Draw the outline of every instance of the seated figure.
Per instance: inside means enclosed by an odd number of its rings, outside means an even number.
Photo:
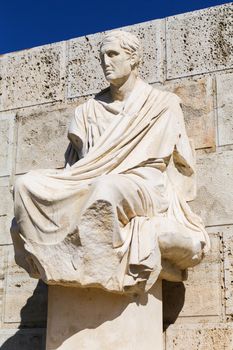
[[[122,31],[113,31],[106,35],[101,45],[100,52],[101,64],[106,78],[111,86],[77,107],[68,132],[70,144],[67,154],[67,163],[64,169],[44,170],[36,170],[22,176],[16,181],[14,192],[16,226],[12,230],[17,263],[25,268],[32,277],[41,278],[48,284],[54,284],[78,286],[93,286],[120,293],[138,289],[147,290],[161,277],[175,282],[185,279],[186,269],[199,263],[209,247],[209,239],[200,218],[193,213],[187,203],[195,198],[195,164],[193,150],[186,134],[180,100],[175,94],[157,90],[146,83],[138,77],[138,68],[142,54],[139,40],[132,34]]]

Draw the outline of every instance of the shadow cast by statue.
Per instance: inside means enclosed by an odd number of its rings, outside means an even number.
[[[19,328],[17,332],[4,342],[0,349],[3,350],[45,350],[46,327],[47,313],[47,286],[40,280],[32,295],[21,310],[21,320]],[[69,338],[74,334],[83,330],[96,328],[103,323],[112,320],[120,315],[130,303],[135,303],[138,305],[144,305],[147,303],[148,295],[140,296],[136,294],[123,296],[114,294],[115,303],[112,303],[112,294],[98,289],[87,289],[86,300],[86,305],[78,305],[78,308],[74,303],[73,315],[78,312],[82,320],[82,324],[70,328],[69,334],[64,334],[65,338]],[[164,331],[175,322],[184,304],[185,294],[185,288],[183,283],[178,283],[163,281],[163,321]],[[96,298],[101,299],[98,304],[100,307],[98,314],[98,318],[93,318],[92,313],[97,311],[95,307]],[[77,289],[77,295],[84,290]],[[149,294],[157,295],[152,290]],[[88,313],[86,308],[87,304],[90,312]],[[57,342],[58,347],[62,342]],[[62,314],[62,309],[58,312]]]
[[[165,330],[172,324],[174,324],[180,313],[183,307],[185,300],[185,287],[183,283],[181,282],[171,282],[163,280],[163,285],[162,289],[163,293],[163,331],[167,331]]]
[[[38,281],[38,283],[31,297],[27,301],[21,310],[20,315],[21,319],[19,327],[15,334],[11,335],[9,334],[10,337],[1,345],[0,350],[45,350],[46,327],[47,317],[47,287],[42,281]]]

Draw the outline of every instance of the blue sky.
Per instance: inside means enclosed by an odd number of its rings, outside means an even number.
[[[155,19],[217,5],[231,2],[232,1],[209,0],[103,0],[41,0],[37,1],[29,0],[2,0],[0,8],[0,54],[14,51],[68,39],[80,36],[105,30]]]

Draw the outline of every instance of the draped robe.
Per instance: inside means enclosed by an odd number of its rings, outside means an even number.
[[[96,286],[117,292],[123,292],[136,286],[148,290],[159,276],[172,280],[183,280],[185,268],[199,263],[204,252],[209,246],[209,240],[200,218],[191,211],[187,203],[195,198],[195,163],[192,148],[186,134],[179,97],[171,93],[156,90],[138,78],[132,92],[121,108],[117,108],[108,99],[108,91],[98,95],[77,107],[67,135],[71,142],[67,158],[67,166],[63,169],[34,170],[19,178],[14,189],[16,226],[12,233],[16,251],[16,261],[35,277],[39,277],[49,284],[69,284],[83,286]]]

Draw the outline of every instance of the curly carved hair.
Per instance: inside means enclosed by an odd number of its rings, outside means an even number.
[[[126,52],[130,54],[134,53],[136,56],[136,65],[138,66],[141,61],[142,57],[142,49],[141,44],[139,40],[135,35],[125,31],[121,30],[115,30],[106,34],[104,38],[101,43],[100,48],[100,50],[102,46],[108,42],[115,40],[119,40],[121,48],[125,50]]]

